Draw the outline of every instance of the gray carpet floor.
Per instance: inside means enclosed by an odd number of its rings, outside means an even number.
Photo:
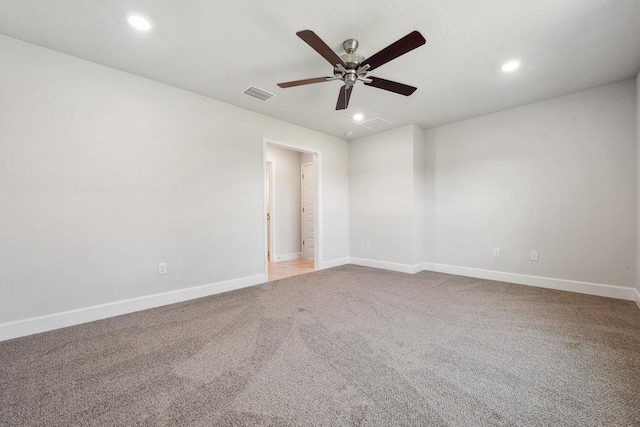
[[[631,302],[429,272],[411,275],[355,266],[343,266],[254,287],[0,343],[0,426],[214,426],[223,425],[266,426],[640,426],[640,310]]]

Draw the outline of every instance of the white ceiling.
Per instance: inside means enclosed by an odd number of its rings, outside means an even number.
[[[634,77],[640,68],[640,0],[332,0],[315,1],[301,0],[254,1],[179,0],[1,0],[0,5],[0,33],[184,89],[340,137],[352,130],[355,138],[374,133],[354,123],[350,115],[361,111],[366,118],[381,117],[393,123],[391,127],[414,123],[424,128],[469,118]],[[412,96],[406,97],[357,83],[347,113],[334,110],[341,82],[335,81],[286,89],[275,86],[278,82],[331,75],[331,66],[294,34],[303,29],[311,29],[339,54],[343,54],[342,42],[349,37],[360,40],[359,53],[368,57],[415,29],[421,32],[427,44],[373,71],[371,75],[419,87]],[[125,18],[133,11],[149,16],[155,27],[148,33],[140,33],[129,26]],[[277,95],[267,103],[242,95],[242,91],[252,85]],[[512,58],[521,58],[522,68],[509,75],[500,72],[501,63]]]

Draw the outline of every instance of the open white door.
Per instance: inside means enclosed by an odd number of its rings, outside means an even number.
[[[315,216],[316,208],[315,204],[316,184],[315,163],[305,163],[301,165],[302,219],[302,257],[313,261],[315,253]]]

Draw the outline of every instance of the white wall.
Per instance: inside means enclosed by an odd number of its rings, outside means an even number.
[[[428,130],[426,136],[428,158],[435,157],[427,174],[436,191],[427,191],[436,214],[428,220],[426,240],[432,242],[435,232],[435,252],[431,262],[441,264],[562,279],[633,287],[635,271],[636,209],[636,152],[634,80],[630,80]],[[539,262],[530,261],[530,250],[539,250]],[[501,249],[501,258],[492,257],[493,247]]]
[[[300,214],[301,198],[300,171],[302,157],[300,152],[267,145],[267,161],[271,161],[273,178],[272,189],[273,193],[272,220],[274,243],[274,251],[273,262],[293,259],[300,256],[301,248],[301,219]]]
[[[225,104],[218,101],[2,36],[0,40],[0,219],[0,323],[218,282],[265,274],[263,163],[263,137],[293,143],[322,153],[322,261],[348,258],[348,146],[346,141]],[[167,262],[169,274],[158,276],[158,262]]]
[[[424,138],[422,130],[413,125],[409,125],[351,141],[349,146],[350,178],[350,236],[352,261],[359,262],[366,260],[409,266],[423,262],[424,252],[424,208],[423,197],[418,197],[417,192],[423,193]],[[392,268],[392,265],[370,264]],[[369,250],[365,245],[368,240],[371,245]]]

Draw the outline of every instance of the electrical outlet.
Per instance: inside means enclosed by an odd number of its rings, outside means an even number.
[[[502,256],[500,254],[500,249],[498,248],[493,248],[493,257],[498,257]]]
[[[371,247],[370,241],[366,241],[365,245],[366,249],[370,249]]]
[[[538,261],[538,251],[531,251],[530,259],[533,261]]]
[[[167,273],[167,264],[165,263],[159,263],[158,266],[158,273],[159,275],[163,275]]]

